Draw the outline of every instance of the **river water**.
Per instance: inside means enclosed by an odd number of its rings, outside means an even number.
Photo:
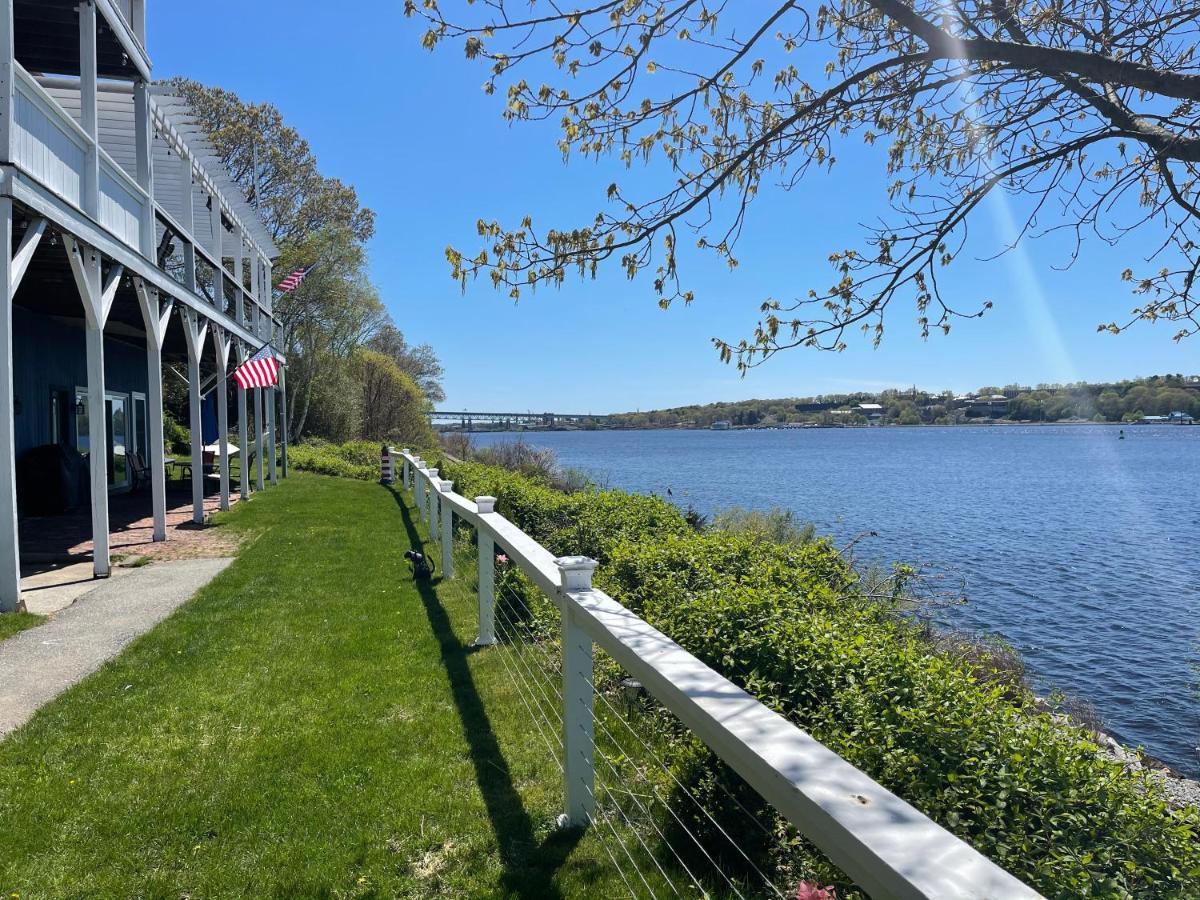
[[[933,616],[944,624],[1003,637],[1021,652],[1037,690],[1059,689],[1092,703],[1108,731],[1193,777],[1200,771],[1200,427],[1126,426],[1123,441],[1113,426],[1013,426],[994,426],[726,431],[610,431],[472,435],[478,445],[518,439],[554,449],[563,465],[580,468],[604,485],[666,496],[706,514],[725,507],[787,508],[842,544],[865,531],[877,532],[855,547],[859,560],[916,562],[940,574],[943,588],[964,588],[967,604],[936,607]]]

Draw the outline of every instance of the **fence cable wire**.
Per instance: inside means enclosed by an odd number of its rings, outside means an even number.
[[[553,684],[554,676],[561,673],[561,651],[528,623],[538,618],[528,602],[496,577],[496,600],[506,599],[511,607],[495,602],[494,613],[500,628],[502,659],[512,654],[514,662],[504,659],[504,665],[543,739],[560,769],[565,766],[552,746],[566,749],[560,732],[565,725],[554,699],[561,699],[560,686]],[[734,894],[741,898],[746,896],[646,773],[643,766],[605,723],[608,716],[595,716],[595,721],[609,742],[649,788],[654,798],[647,796],[645,804],[632,790],[623,791],[695,887],[705,894],[704,885],[663,830],[646,803],[661,805]],[[690,802],[738,854],[777,898],[785,896],[695,795],[596,684],[591,676],[579,673],[614,718],[618,719],[626,730]],[[601,819],[591,816],[594,825],[603,821],[652,897],[655,893],[614,824],[607,808],[611,807],[619,815],[671,890],[678,896],[679,891],[642,835],[646,825],[640,827],[606,781],[602,778],[603,798],[592,793]],[[713,783],[763,833],[772,837],[770,830],[721,783]],[[602,828],[595,831],[629,890],[637,892],[611,850]],[[595,746],[616,785],[626,781],[603,748]],[[544,734],[543,723],[554,735],[553,744]],[[539,594],[555,611],[558,607],[539,590]],[[547,674],[540,677],[535,672],[540,668]],[[519,621],[522,613],[530,621]]]

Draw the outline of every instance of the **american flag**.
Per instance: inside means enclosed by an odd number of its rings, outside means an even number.
[[[243,389],[268,387],[276,384],[278,375],[278,365],[273,348],[269,343],[256,352],[234,371],[233,375],[239,387]]]
[[[288,293],[298,287],[310,271],[315,267],[315,262],[314,264],[295,270],[284,279],[278,286],[278,290],[284,293]]]

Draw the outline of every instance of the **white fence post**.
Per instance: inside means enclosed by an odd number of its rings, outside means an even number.
[[[420,521],[425,523],[427,510],[424,492],[424,461],[418,457],[416,461],[416,469],[414,470],[413,485],[413,499],[418,508]]]
[[[567,827],[586,827],[590,822],[595,809],[594,786],[594,772],[593,645],[592,640],[582,626],[568,593],[590,591],[596,561],[579,556],[557,558],[555,562],[561,573],[564,740],[564,776],[565,811],[559,823]]]
[[[494,615],[495,546],[491,533],[481,527],[477,527],[478,563],[478,603],[479,633],[474,646],[489,646],[495,643]],[[475,500],[480,515],[493,513],[496,499],[489,496],[477,496]]]
[[[448,495],[452,491],[454,482],[450,480],[441,480],[440,485],[440,490],[442,563],[443,579],[452,578],[454,573],[453,560],[453,511]]]
[[[428,511],[428,528],[430,539],[434,540],[438,539],[439,533],[438,523],[439,483],[439,470],[431,467],[428,471],[429,481],[429,490],[427,495]]]
[[[408,447],[401,450],[402,458],[402,487],[407,490],[410,484],[409,479],[409,468],[410,466],[408,458],[411,452]]]

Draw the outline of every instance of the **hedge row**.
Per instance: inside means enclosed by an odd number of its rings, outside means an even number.
[[[461,494],[497,496],[499,511],[556,554],[586,554],[600,561],[597,584],[712,666],[1014,874],[1051,897],[1200,896],[1200,812],[1172,810],[1157,782],[1103,757],[1089,734],[1039,711],[1028,691],[997,682],[972,662],[940,652],[891,607],[863,597],[846,562],[827,541],[787,547],[750,536],[692,529],[677,508],[661,499],[608,490],[564,494],[525,476],[477,464],[442,463]],[[695,750],[681,741],[677,763],[700,783],[730,779],[709,756],[698,767]]]
[[[288,464],[296,469],[320,474],[371,481],[380,478],[380,443],[367,441],[355,441],[342,444],[332,444],[317,439],[289,447]]]

